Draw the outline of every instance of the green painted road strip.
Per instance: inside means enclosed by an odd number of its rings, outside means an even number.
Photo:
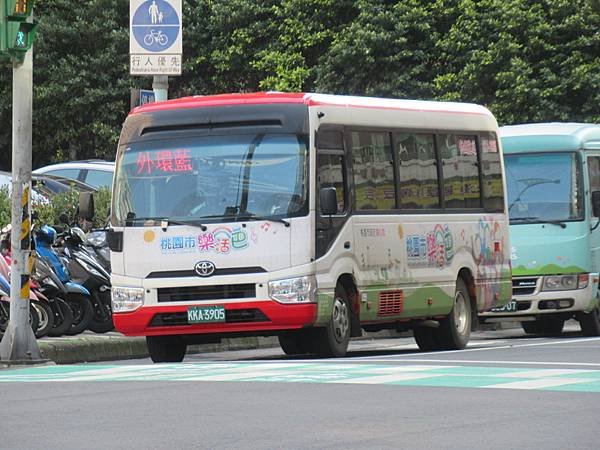
[[[97,381],[208,381],[289,382],[351,384],[376,384],[391,385],[539,390],[589,392],[600,392],[600,370],[586,369],[556,369],[544,368],[532,369],[520,367],[503,367],[440,365],[379,365],[359,363],[341,364],[337,363],[283,362],[274,363],[260,362],[228,362],[224,363],[196,363],[137,365],[67,365],[33,367],[0,371],[0,382],[74,382]]]

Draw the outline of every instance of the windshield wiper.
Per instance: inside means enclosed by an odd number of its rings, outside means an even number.
[[[542,219],[538,217],[520,217],[518,218],[510,219],[510,223],[520,223],[518,222],[527,223],[544,223],[551,224],[559,226],[564,229],[565,227],[566,229],[566,225],[563,221],[557,220],[548,220]]]
[[[206,231],[207,227],[201,223],[197,221],[182,221],[176,220],[166,217],[136,217],[134,213],[131,212],[127,214],[125,225],[128,226],[132,226],[134,222],[147,221],[159,222],[161,227],[164,232],[170,224],[179,225],[199,227],[202,231]]]
[[[508,208],[509,213],[518,201],[519,203],[523,194],[532,187],[544,184],[560,184],[560,179],[531,178],[529,179],[522,179],[516,180],[522,183],[526,186],[518,193],[516,197],[511,203]]]
[[[221,218],[236,221],[258,221],[262,220],[285,224],[286,228],[290,226],[290,222],[281,218],[277,217],[267,216],[262,216],[249,212],[231,212],[236,211],[239,207],[229,207],[224,214],[220,214],[207,216],[202,216],[202,218],[207,219]]]
[[[290,226],[290,222],[281,218],[277,217],[260,216],[255,214],[249,213],[241,213],[234,216],[236,219],[252,221],[268,221],[285,224],[285,228]]]

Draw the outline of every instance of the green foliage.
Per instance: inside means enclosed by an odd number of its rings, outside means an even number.
[[[504,0],[461,0],[456,20],[436,44],[438,56],[434,79],[436,95],[441,99],[468,100],[487,105],[502,124],[547,121],[600,121],[600,33],[600,16],[591,7],[589,0],[552,0],[540,1]]]
[[[78,203],[78,191],[71,189],[63,193],[52,196],[52,201],[48,203],[40,203],[34,206],[33,209],[38,215],[34,221],[36,227],[46,224],[51,225],[63,223],[59,218],[61,214],[66,214],[69,220],[69,223],[74,223],[76,220],[76,214]]]
[[[108,188],[104,187],[94,194],[94,206],[95,208],[94,227],[104,227],[106,223],[109,216],[110,211],[111,199],[111,192]]]
[[[7,186],[2,186],[0,189],[0,228],[4,227],[6,224],[10,223],[11,219],[11,200],[9,195]]]
[[[34,211],[34,222],[35,226],[40,226],[46,224],[58,224],[62,222],[59,218],[62,213],[67,215],[70,224],[77,223],[77,212],[79,193],[75,189],[71,189],[63,193],[53,196],[51,202],[32,202],[32,211]],[[109,188],[102,188],[94,194],[95,210],[95,217],[93,221],[93,227],[98,228],[105,226],[110,210],[111,194]],[[11,198],[6,187],[0,187],[0,229],[11,222]]]

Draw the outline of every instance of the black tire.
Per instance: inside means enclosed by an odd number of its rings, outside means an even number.
[[[436,328],[428,327],[415,327],[413,330],[413,334],[416,342],[420,350],[425,351],[430,351],[437,350],[439,346],[436,335],[438,330]]]
[[[71,327],[73,320],[73,313],[68,303],[64,300],[60,298],[54,298],[50,303],[54,316],[53,326],[47,336],[59,337],[66,333]]]
[[[582,332],[584,336],[600,336],[600,306],[598,306],[589,313],[578,313],[577,318],[580,324]]]
[[[537,321],[528,321],[524,322],[521,322],[521,325],[526,334],[540,334],[542,333],[542,329],[541,322]]]
[[[310,353],[311,345],[310,339],[313,338],[306,333],[308,332],[293,332],[282,334],[278,336],[279,343],[282,349],[286,355],[298,355]]]
[[[154,363],[173,362],[179,362],[183,361],[187,349],[187,345],[183,339],[179,336],[147,336],[146,339],[148,351],[152,360]]]
[[[321,356],[330,357],[342,357],[346,354],[350,338],[351,326],[351,310],[347,295],[341,284],[335,288],[334,302],[332,310],[332,315],[326,327],[313,329],[314,335],[312,341],[315,353]]]
[[[112,317],[111,301],[110,296],[110,291],[106,291],[105,293],[99,293],[96,297],[96,301],[93,302],[93,315],[88,327],[89,330],[96,333],[105,333],[114,329],[114,325]]]
[[[444,319],[440,321],[440,327],[434,331],[440,349],[447,350],[457,350],[464,349],[468,343],[470,337],[472,317],[471,303],[470,294],[464,281],[459,277],[456,282],[456,286],[452,309],[448,315]]]
[[[31,300],[30,299],[29,310],[29,322],[34,333],[34,335],[39,326],[39,318],[38,313],[36,309],[33,305]]]
[[[10,320],[10,302],[2,301],[2,305],[0,305],[0,331],[5,332],[7,327]],[[39,325],[39,320],[38,316],[37,311],[34,307],[30,301],[29,308],[29,322],[34,333],[35,333]]]
[[[76,335],[81,333],[87,329],[93,316],[93,308],[90,299],[86,296],[79,294],[70,294],[65,300],[69,305],[73,313],[73,320],[71,325],[65,333],[67,335]]]
[[[43,300],[31,300],[31,303],[35,310],[38,316],[38,326],[34,333],[38,339],[47,335],[52,328],[54,323],[54,314],[50,306],[47,301]]]
[[[546,335],[560,335],[563,329],[565,320],[559,317],[555,317],[549,316],[551,317],[541,317],[540,322],[542,329],[542,333]]]
[[[7,301],[0,301],[0,332],[5,332],[8,325],[10,310],[10,303]]]

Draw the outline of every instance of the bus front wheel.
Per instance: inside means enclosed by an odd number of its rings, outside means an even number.
[[[187,345],[180,336],[147,336],[146,339],[148,350],[151,358],[154,363],[171,362],[179,362],[183,361],[187,349]]]
[[[286,355],[294,355],[305,354],[310,352],[310,343],[309,338],[312,336],[308,336],[305,332],[295,332],[293,333],[288,333],[279,335],[278,338],[280,345],[282,349]]]
[[[470,336],[472,315],[471,312],[471,301],[469,291],[463,279],[457,278],[452,310],[440,323],[440,325],[435,334],[439,343],[439,348],[443,350],[459,350],[465,348],[469,340]]]
[[[600,336],[600,306],[598,306],[589,313],[581,313],[577,314],[577,318],[580,323],[581,329],[584,336]]]
[[[350,338],[351,326],[351,310],[347,293],[341,285],[338,285],[335,290],[334,300],[331,317],[326,327],[314,329],[314,352],[322,356],[333,357],[342,357],[346,354]]]

